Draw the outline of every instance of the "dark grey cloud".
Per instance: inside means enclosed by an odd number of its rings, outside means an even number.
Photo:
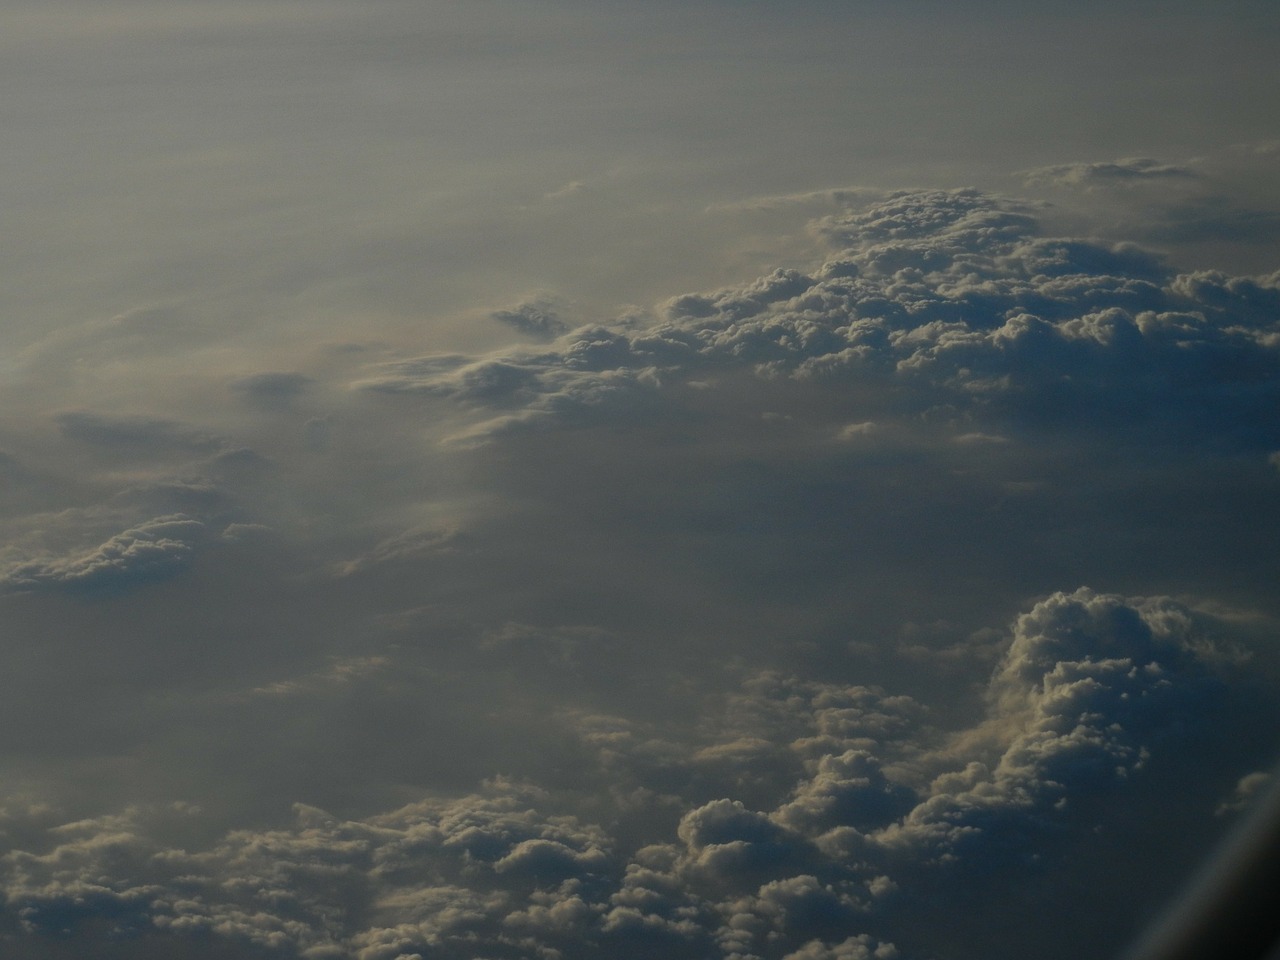
[[[547,299],[538,299],[522,303],[510,309],[495,311],[489,315],[492,319],[511,327],[520,333],[536,339],[552,339],[566,332],[570,327],[559,315],[557,304]]]

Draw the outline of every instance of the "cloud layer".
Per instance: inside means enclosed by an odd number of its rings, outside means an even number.
[[[664,384],[747,372],[761,378],[874,384],[883,392],[869,412],[894,419],[946,418],[958,428],[978,424],[1010,429],[1096,427],[1099,417],[1115,428],[1149,433],[1149,440],[1207,441],[1231,430],[1230,441],[1262,452],[1280,445],[1280,437],[1263,413],[1276,399],[1277,349],[1276,312],[1280,305],[1280,275],[1238,279],[1212,272],[1178,274],[1149,252],[1132,245],[1037,235],[1037,221],[1016,203],[970,191],[898,194],[854,216],[824,218],[815,227],[843,252],[811,273],[783,269],[740,288],[674,298],[661,321],[638,330],[588,326],[567,335],[557,349],[478,358],[431,356],[389,364],[358,384],[365,390],[442,396],[496,415],[475,429],[488,432],[552,423],[591,423],[593,417],[638,416],[665,398]]]
[[[268,830],[238,829],[197,848],[174,846],[164,838],[202,814],[197,808],[140,809],[50,827],[47,809],[7,809],[6,829],[37,844],[11,850],[3,860],[4,892],[20,956],[35,956],[90,924],[105,925],[108,941],[212,955],[221,943],[243,955],[382,960],[419,956],[714,956],[792,960],[940,955],[952,933],[911,922],[924,909],[943,916],[995,897],[1006,883],[1055,881],[1064,915],[1089,904],[1087,895],[1069,892],[1097,866],[1071,851],[1090,836],[1129,825],[1116,806],[1145,817],[1171,770],[1180,775],[1209,742],[1261,718],[1223,709],[1233,658],[1209,639],[1217,624],[1165,598],[1128,599],[1082,589],[1050,596],[1019,616],[985,693],[986,716],[968,730],[942,731],[910,697],[768,673],[749,677],[694,740],[659,740],[622,718],[578,717],[570,723],[617,789],[635,783],[631,804],[667,806],[678,818],[672,830],[639,843],[572,811],[581,799],[499,779],[472,796],[422,801],[359,819],[341,819],[316,808],[296,805],[293,823]],[[768,803],[748,806],[729,792],[699,804],[686,790],[659,796],[647,788],[662,774],[715,793],[745,770],[771,769],[798,779],[767,792]],[[1003,928],[1004,950],[1019,944],[1032,926],[1015,905],[988,902],[983,914],[1014,910]],[[1063,941],[1045,955],[1066,956],[1088,944],[1061,927]],[[1216,784],[1182,784],[1196,804],[1211,801]],[[1116,924],[1115,909],[1100,911],[1099,924]]]
[[[1260,1],[1084,4],[1075,8],[982,3],[568,2],[8,0],[0,42],[5,150],[0,152],[0,632],[0,956],[24,960],[630,960],[1064,960],[1113,954],[1152,915],[1269,781],[1280,689],[1280,279],[1278,6]]]
[[[1280,276],[1180,270],[1139,244],[1050,232],[1036,203],[965,189],[821,194],[805,241],[827,250],[823,259],[570,330],[548,297],[487,315],[523,342],[469,353],[346,342],[314,361],[205,375],[206,410],[120,412],[65,406],[8,442],[3,597],[23,644],[8,694],[5,754],[18,779],[3,816],[4,947],[15,957],[97,955],[402,960],[449,958],[721,957],[727,960],[879,960],[1028,955],[1063,958],[1118,948],[1158,906],[1265,775],[1275,721],[1275,496],[1280,487]],[[1116,177],[1184,180],[1149,162],[1054,174],[1067,185]]]

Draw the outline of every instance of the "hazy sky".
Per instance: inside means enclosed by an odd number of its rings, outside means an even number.
[[[1103,3],[638,1],[0,0],[0,532],[0,954],[18,959],[345,960],[684,958],[691,960],[1051,960],[1116,954],[1271,778],[1280,721],[1280,9],[1270,3]]]

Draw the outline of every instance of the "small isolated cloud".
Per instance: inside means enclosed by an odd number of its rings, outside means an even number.
[[[875,434],[880,431],[880,427],[873,421],[863,421],[848,424],[840,428],[839,435],[840,440],[850,441],[862,437],[867,437]]]
[[[550,340],[568,331],[569,325],[558,315],[556,303],[546,298],[537,298],[509,309],[496,311],[490,314],[490,318],[511,327],[526,336],[537,339]]]
[[[220,538],[225,541],[234,543],[245,542],[259,542],[272,536],[274,532],[272,528],[266,525],[253,523],[230,523],[221,531]]]
[[[1274,774],[1266,771],[1256,771],[1242,777],[1237,783],[1230,797],[1219,806],[1216,812],[1219,816],[1238,812],[1248,808],[1274,781]]]
[[[403,531],[379,542],[365,555],[339,563],[334,569],[335,576],[344,577],[360,573],[384,564],[407,561],[426,555],[448,551],[455,542],[456,531],[437,528],[415,528]]]
[[[1136,157],[1104,162],[1080,162],[1048,166],[1024,172],[1023,176],[1029,182],[1049,185],[1093,189],[1130,186],[1153,181],[1196,180],[1202,176],[1188,166],[1165,163],[1148,157]]]
[[[973,190],[900,192],[856,214],[825,218],[817,226],[840,252],[813,271],[779,270],[737,287],[673,298],[664,305],[665,320],[637,329],[622,324],[582,327],[542,350],[512,350],[483,357],[435,356],[384,364],[358,386],[386,392],[418,392],[451,399],[481,416],[455,434],[475,441],[532,426],[605,424],[677,415],[685,400],[671,384],[723,382],[738,390],[743,376],[774,383],[796,382],[850,396],[857,390],[881,398],[857,422],[944,417],[970,440],[1008,436],[1013,426],[1075,425],[1078,430],[1132,429],[1143,423],[1147,439],[1176,434],[1216,442],[1228,435],[1249,446],[1280,443],[1272,410],[1280,398],[1279,275],[1246,278],[1211,272],[1179,274],[1159,256],[1136,245],[1084,238],[1040,236],[1040,225],[1023,204]],[[756,414],[795,415],[774,405]],[[1254,385],[1240,390],[1241,375]]]
[[[387,658],[379,656],[337,659],[328,668],[300,677],[277,681],[257,687],[250,691],[251,696],[282,697],[321,694],[331,689],[355,682],[385,670],[391,664]]]

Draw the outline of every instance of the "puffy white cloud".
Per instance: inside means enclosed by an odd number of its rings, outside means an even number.
[[[779,809],[777,815],[780,820],[808,833],[817,834],[836,827],[847,826],[866,832],[894,821],[914,806],[915,794],[906,786],[892,782],[885,775],[878,758],[863,750],[848,750],[838,755],[826,754],[818,761],[816,773],[798,790],[796,798]]]
[[[206,851],[191,853],[165,846],[146,834],[147,812],[136,810],[108,819],[69,824],[54,831],[56,845],[44,854],[10,853],[5,860],[7,900],[29,932],[53,936],[81,921],[110,918],[123,936],[161,930],[182,941],[210,936],[249,948],[266,948],[284,956],[381,957],[390,946],[445,947],[462,955],[481,932],[501,943],[501,921],[534,891],[562,889],[565,874],[587,876],[606,865],[600,831],[565,817],[544,817],[512,795],[439,804],[423,803],[361,822],[341,821],[315,808],[297,807],[295,825],[289,829],[232,832]],[[529,915],[559,920],[560,927],[572,927],[575,897],[535,896],[547,910]],[[493,889],[499,878],[515,889]],[[510,926],[528,926],[527,917]]]
[[[490,314],[491,319],[507,325],[524,335],[537,339],[551,339],[566,332],[570,327],[558,316],[557,305],[553,300],[544,297],[522,303],[510,309],[496,311]]]
[[[0,954],[20,960],[588,960],[826,960],[1096,955],[1109,949],[1226,823],[1241,777],[1265,767],[1275,718],[1277,321],[1275,145],[1258,141],[1276,71],[1267,16],[1201,18],[1192,2],[1155,21],[1122,3],[1068,19],[1027,7],[1012,18],[936,3],[934,31],[896,4],[431,4],[264,4],[14,0],[6,52],[6,248],[0,388],[0,783]],[[1009,196],[1008,168],[1036,169],[1022,199]],[[922,184],[906,192],[822,183]]]

